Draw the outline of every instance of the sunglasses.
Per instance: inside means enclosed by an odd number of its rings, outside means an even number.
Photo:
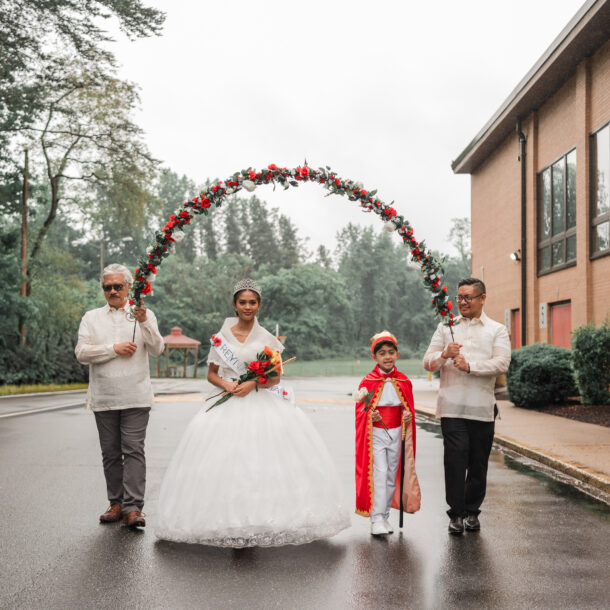
[[[109,292],[113,290],[117,292],[119,292],[123,289],[125,285],[123,284],[105,284],[104,286],[103,284],[103,289],[105,292]]]

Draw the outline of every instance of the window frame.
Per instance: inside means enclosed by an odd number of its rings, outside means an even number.
[[[590,233],[589,242],[590,260],[594,260],[600,258],[610,255],[610,243],[605,250],[595,250],[595,234],[597,226],[610,221],[610,209],[601,215],[597,215],[597,178],[596,174],[597,168],[597,153],[596,138],[598,134],[606,128],[610,131],[610,121],[608,121],[590,134],[589,140],[590,164],[590,171],[589,198],[590,204],[589,208],[590,214]],[[609,181],[610,179],[610,165],[609,163],[608,171]]]
[[[574,259],[552,266],[552,249],[554,244],[563,242],[564,252],[564,257],[567,256],[567,242],[570,237],[576,237],[577,225],[575,217],[575,225],[567,229],[568,215],[568,156],[572,153],[576,153],[576,165],[578,161],[578,156],[576,152],[576,145],[537,172],[536,179],[536,189],[537,195],[536,199],[537,213],[536,242],[536,263],[537,277],[545,275],[577,265],[577,253]],[[553,168],[559,161],[563,161],[564,180],[563,189],[563,220],[564,230],[556,235],[553,235]],[[550,237],[541,239],[541,229],[544,217],[543,192],[543,174],[550,169],[550,185],[551,191],[550,214]],[[539,269],[541,251],[546,247],[550,247],[551,264],[550,268]],[[575,199],[575,212],[577,208],[577,203]]]

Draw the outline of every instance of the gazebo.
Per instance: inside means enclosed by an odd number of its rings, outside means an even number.
[[[157,376],[174,377],[187,377],[188,355],[190,351],[193,354],[194,360],[193,378],[197,378],[198,352],[199,346],[201,342],[182,334],[181,328],[176,326],[171,329],[170,334],[164,337],[165,349],[164,354],[157,358]],[[184,355],[183,366],[171,365],[171,350],[184,350]],[[161,370],[160,363],[160,359],[164,357],[165,363],[165,368]]]

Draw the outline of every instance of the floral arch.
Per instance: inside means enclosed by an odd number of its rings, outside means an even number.
[[[235,173],[225,181],[220,181],[183,204],[182,209],[171,215],[165,226],[155,234],[156,242],[148,248],[146,257],[140,260],[136,269],[131,303],[141,303],[143,297],[152,292],[151,279],[157,272],[164,259],[170,255],[173,243],[182,240],[184,229],[196,215],[207,215],[215,208],[220,207],[225,197],[244,189],[251,193],[257,186],[272,184],[274,188],[278,183],[285,189],[307,182],[319,184],[331,194],[341,195],[359,203],[363,211],[376,213],[389,232],[397,232],[405,245],[410,249],[411,260],[420,267],[424,284],[431,294],[431,303],[436,313],[446,325],[452,326],[457,323],[452,312],[452,303],[448,298],[446,285],[442,285],[443,265],[422,242],[416,241],[411,224],[392,207],[392,202],[389,206],[377,197],[377,190],[368,191],[353,181],[340,178],[330,167],[314,169],[305,164],[291,169],[271,164],[264,170],[247,169]]]

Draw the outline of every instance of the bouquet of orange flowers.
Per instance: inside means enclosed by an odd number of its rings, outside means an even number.
[[[270,378],[279,376],[283,369],[283,364],[280,353],[273,350],[269,347],[265,346],[262,352],[257,354],[257,359],[247,364],[247,371],[237,379],[238,385],[248,381],[253,380],[257,380],[256,389],[257,392],[259,384],[264,386]],[[206,410],[207,412],[214,407],[227,401],[233,394],[227,391],[209,397],[207,400],[220,396],[220,399]]]

